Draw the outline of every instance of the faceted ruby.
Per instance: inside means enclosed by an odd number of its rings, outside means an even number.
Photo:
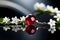
[[[26,27],[26,32],[31,35],[36,33],[36,27],[32,25],[28,25],[27,29]]]
[[[25,22],[26,20],[26,24],[31,25],[33,25],[36,21],[36,17],[33,15],[28,15],[28,18],[27,16]]]

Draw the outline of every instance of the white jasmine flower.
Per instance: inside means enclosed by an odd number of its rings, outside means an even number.
[[[52,20],[51,18],[49,23],[48,21],[49,26],[50,24],[50,29],[47,30],[50,31],[52,32],[50,33],[54,33],[56,31],[55,26],[56,21]]]
[[[18,23],[20,20],[15,16],[16,17],[12,18],[12,22],[10,23],[13,23],[18,24]]]
[[[27,17],[22,16],[24,17],[20,17],[20,21],[25,21],[25,18]]]
[[[57,13],[57,15],[53,17],[58,19],[56,20],[59,21],[60,19],[60,13]]]
[[[51,21],[47,23],[51,26],[49,27],[55,26],[56,21],[52,20],[52,19],[49,20]]]
[[[36,10],[40,8],[40,4],[37,2],[34,6],[35,11]]]
[[[47,11],[54,12],[55,12],[53,8],[53,6],[51,6],[47,5]]]
[[[39,10],[44,10],[44,12],[46,8],[45,5],[46,4],[40,3],[37,2],[34,6],[35,11],[36,10],[41,9]]]
[[[60,13],[60,10],[59,12],[58,8],[56,8],[54,9],[55,13]]]
[[[55,26],[51,27],[50,26],[50,30],[49,28],[48,31],[51,31],[52,35],[56,30]]]
[[[20,30],[20,28],[15,28],[15,27],[11,30],[16,32]]]
[[[16,31],[22,30],[17,26],[12,26],[12,31],[18,32]]]
[[[9,27],[4,27],[2,28],[6,31],[11,28]]]
[[[6,17],[4,18],[3,19],[3,24],[4,22],[7,23],[11,20],[10,19]]]
[[[21,27],[21,30],[24,31],[25,31],[26,28]]]

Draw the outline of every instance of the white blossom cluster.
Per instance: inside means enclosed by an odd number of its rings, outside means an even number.
[[[11,20],[8,17],[3,18],[3,22],[0,23],[6,23],[7,24],[9,21],[11,24],[16,24],[17,26],[18,22],[20,22],[20,21],[22,22],[22,21],[25,21],[25,17],[24,16],[23,17],[20,17],[20,19],[17,18],[17,16],[11,18]],[[12,20],[12,21],[11,20]]]
[[[52,35],[56,30],[55,24],[56,25],[55,23],[57,22],[51,19],[50,20],[48,23],[50,25],[50,29],[47,30],[50,31],[51,31]]]
[[[53,13],[60,13],[60,12],[57,7],[55,8],[52,7],[54,6],[46,5],[43,3],[38,3],[38,2],[34,5],[34,9],[37,10],[48,11],[52,12]]]
[[[46,5],[43,3],[39,3],[37,2],[34,6],[35,11],[36,10],[49,11],[52,13],[56,13],[56,15],[54,15],[54,19],[55,17],[57,21],[50,19],[51,20],[47,23],[50,25],[50,29],[47,30],[50,31],[51,31],[52,35],[56,30],[56,26],[55,28],[56,24],[57,23],[55,22],[60,21],[60,9],[59,11],[57,7],[55,8],[52,7],[54,6]],[[59,27],[59,29],[60,29],[60,28]]]
[[[25,17],[24,16],[23,17],[20,17],[20,19],[17,18],[16,16],[11,18],[11,20],[8,17],[3,18],[3,21],[1,23],[5,23],[5,24],[8,24],[9,21],[11,24],[17,24],[15,26],[11,26],[12,27],[12,31],[14,31],[17,32],[19,30],[25,31],[25,28],[21,27],[21,25],[20,26],[17,25],[19,21],[20,22],[20,21],[22,22],[22,21],[25,21]],[[2,28],[6,31],[10,29],[10,27],[9,26],[6,26]],[[11,21],[11,20],[13,20]]]

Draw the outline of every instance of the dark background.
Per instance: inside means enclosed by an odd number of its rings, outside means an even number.
[[[51,34],[51,33],[46,30],[48,29],[42,29],[42,28],[37,31],[34,35],[29,35],[25,32],[22,31],[14,32],[10,30],[7,31],[7,32],[2,29],[4,28],[0,28],[0,40],[58,40],[59,39],[60,40],[60,32],[57,28],[57,31],[53,34]],[[8,0],[14,2],[22,6],[28,10],[32,13],[34,10],[33,6],[36,2],[40,2],[41,3],[42,2],[46,4],[46,5],[50,5],[54,7],[58,7],[60,10],[60,1],[58,0]],[[18,16],[19,17],[25,15],[23,13],[15,9],[11,8],[8,8],[4,7],[6,8],[0,7],[0,17],[5,17],[6,16],[11,17]],[[41,19],[39,20],[47,21],[52,17],[49,15],[43,15],[43,17],[38,17]],[[40,27],[40,26],[39,25],[39,27]],[[45,26],[44,25],[44,27],[45,27]]]

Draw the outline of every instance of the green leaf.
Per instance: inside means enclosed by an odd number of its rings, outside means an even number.
[[[55,22],[59,24],[60,24],[60,21]]]
[[[26,25],[25,21],[21,21],[20,24],[21,24],[24,29]]]
[[[3,18],[0,18],[0,22],[3,22]]]
[[[57,21],[56,23],[56,27],[60,27],[60,21]]]
[[[34,12],[36,12],[40,13],[42,15],[46,13],[47,14],[51,14],[56,15],[55,11],[53,14],[51,11],[48,11],[50,10],[44,11],[40,9],[39,9]]]
[[[45,11],[39,9],[35,11],[37,12],[41,12],[41,13]]]

